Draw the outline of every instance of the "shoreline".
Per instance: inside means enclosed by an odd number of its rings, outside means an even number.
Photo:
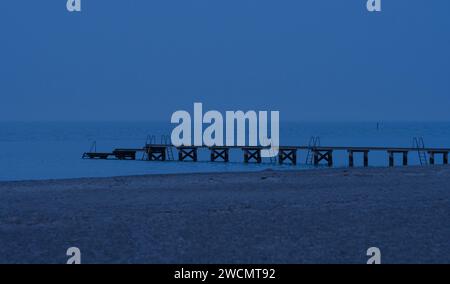
[[[366,168],[343,168],[282,171],[266,170],[256,172],[175,174],[51,180],[0,182],[0,263],[65,263],[67,247],[80,247],[83,263],[366,263],[366,250],[373,245],[381,249],[383,263],[450,263],[450,176],[450,166],[430,167]]]
[[[270,168],[260,170],[246,171],[226,171],[222,172],[218,171],[204,172],[192,172],[170,173],[141,174],[131,175],[121,175],[84,177],[62,178],[31,179],[15,180],[0,180],[0,185],[4,183],[20,183],[47,182],[70,181],[96,179],[131,178],[156,177],[194,175],[217,175],[228,174],[232,175],[241,174],[250,174],[267,172],[284,173],[291,173],[293,172],[298,173],[308,171],[317,171],[350,170],[361,170],[382,169],[410,169],[445,168],[448,166],[444,165],[423,166],[419,165],[399,166],[391,168],[384,166],[355,167],[352,168],[344,166],[340,167],[334,167],[330,168],[325,165],[318,166],[320,167],[303,168],[283,169],[281,170]]]

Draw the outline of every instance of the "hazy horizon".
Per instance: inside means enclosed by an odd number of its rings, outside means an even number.
[[[164,123],[171,124],[170,117],[166,120],[126,120],[128,119],[116,120],[112,119],[108,120],[55,120],[57,119],[51,120],[0,120],[0,123],[87,123],[91,122],[96,123],[115,123],[113,122],[122,123]],[[324,123],[328,124],[339,123],[399,123],[450,123],[450,119],[448,120],[424,120],[420,121],[416,120],[364,120],[357,121],[347,120],[308,120],[284,120],[280,119],[280,124],[287,123]],[[204,125],[208,125],[208,123],[204,123]]]

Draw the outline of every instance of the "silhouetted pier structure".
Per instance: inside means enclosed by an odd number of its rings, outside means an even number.
[[[177,146],[166,144],[146,144],[143,148],[127,149],[116,149],[109,153],[101,152],[87,152],[83,154],[82,158],[89,159],[104,159],[135,160],[138,152],[144,153],[145,160],[152,161],[167,161],[174,148],[178,153],[178,161],[187,161],[198,162],[198,149],[205,149],[210,151],[210,162],[230,162],[230,149],[239,149],[243,151],[243,163],[262,163],[263,159],[261,151],[270,149],[269,147],[255,146]],[[364,167],[369,167],[369,153],[375,151],[387,153],[389,167],[395,166],[395,155],[401,155],[402,159],[402,165],[407,166],[409,161],[408,158],[410,153],[418,151],[416,147],[405,148],[393,147],[376,147],[324,146],[280,146],[277,157],[278,163],[281,164],[288,163],[296,165],[299,156],[298,151],[302,150],[307,152],[307,156],[312,155],[313,165],[318,166],[324,164],[332,168],[334,164],[333,156],[336,151],[346,151],[348,155],[348,167],[355,167],[355,154],[362,154]],[[436,164],[436,158],[438,155],[442,156],[443,164],[447,165],[450,148],[428,148],[422,147],[420,151],[428,153],[430,166]]]
[[[210,158],[211,156],[211,162],[213,162],[221,159],[222,161],[227,162],[229,161],[229,153],[230,149],[228,147],[218,146],[214,146],[209,148],[211,152]]]
[[[278,156],[278,160],[280,164],[283,164],[286,160],[291,162],[294,165],[298,164],[297,163],[297,148],[293,147],[280,147],[279,150]]]
[[[435,156],[441,154],[443,158],[443,164],[448,164],[448,157],[449,151],[440,149],[430,149],[426,150],[428,151],[430,158],[430,165],[434,165],[435,163]]]
[[[195,162],[197,161],[197,157],[198,157],[197,153],[198,147],[192,146],[179,146],[181,147],[177,147],[178,153],[178,160],[180,161],[191,160]],[[148,147],[151,148],[151,147],[152,146]]]

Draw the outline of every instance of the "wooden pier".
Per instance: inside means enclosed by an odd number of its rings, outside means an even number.
[[[257,147],[253,146],[254,147],[246,147],[248,146],[240,148],[243,150],[244,154],[244,163],[248,163],[252,161],[253,160],[257,162],[255,163],[261,163],[262,161],[261,150],[265,148],[261,147]]]
[[[430,150],[429,148],[428,153],[430,157],[430,165],[434,165],[435,163],[435,156],[439,154],[441,154],[443,157],[443,164],[448,164],[448,157],[449,151],[436,149],[432,150]]]
[[[291,162],[294,165],[298,164],[297,163],[297,148],[293,147],[281,147],[279,148],[278,159],[279,163],[282,164],[287,160]]]
[[[159,146],[151,147],[147,146],[146,148],[145,146],[145,151],[147,154],[149,162],[150,161],[165,161],[166,159],[166,148],[168,147],[163,146]]]
[[[135,160],[136,158],[136,154],[137,150],[129,149],[115,149],[112,153],[117,159],[122,160],[127,160],[127,159],[131,160]]]
[[[314,166],[325,165],[332,168],[334,164],[334,153],[337,151],[345,151],[348,155],[348,167],[355,167],[355,154],[362,154],[363,161],[362,166],[369,167],[369,153],[374,152],[383,152],[387,153],[387,159],[389,167],[395,167],[395,157],[399,154],[402,158],[402,166],[409,166],[409,154],[418,152],[418,150],[429,154],[429,165],[435,165],[437,156],[442,156],[442,164],[448,165],[448,157],[450,148],[424,148],[374,147],[329,146],[331,147],[319,146],[280,146],[277,157],[278,163],[281,164],[288,163],[294,165],[298,164],[298,151],[307,151],[312,154]],[[103,159],[136,160],[137,152],[143,152],[145,160],[152,161],[161,161],[174,160],[171,154],[173,149],[178,152],[178,161],[185,161],[198,162],[198,152],[201,148],[210,152],[210,162],[230,162],[230,149],[239,149],[243,151],[243,163],[262,163],[263,159],[261,151],[270,147],[254,146],[181,146],[177,147],[169,144],[146,144],[143,148],[127,149],[116,149],[111,152],[87,152],[83,154],[82,158],[87,159]]]
[[[310,150],[313,152],[314,161],[314,165],[317,166],[319,165],[321,161],[323,161],[327,162],[328,166],[331,167],[333,166],[333,148],[325,148],[319,147],[321,148],[315,148]]]
[[[363,165],[364,167],[368,167],[369,165],[369,149],[348,149],[347,151],[349,155],[349,167],[354,167],[354,154],[357,153],[363,153]]]
[[[231,150],[227,147],[218,146],[214,146],[209,148],[211,152],[210,158],[211,156],[211,162],[213,162],[222,159],[222,161],[227,162],[229,162],[229,150]]]
[[[177,147],[178,153],[178,160],[180,161],[191,160],[195,162],[197,161],[197,153],[198,147],[194,146],[180,146],[182,147]]]

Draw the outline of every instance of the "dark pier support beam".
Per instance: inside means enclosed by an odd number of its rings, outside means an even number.
[[[315,151],[313,151],[313,155],[314,159],[313,157],[314,162],[314,166],[316,166],[316,168],[319,164],[319,152]]]
[[[368,167],[369,165],[369,151],[364,151],[364,158],[363,156],[364,162],[364,167]]]
[[[314,165],[317,166],[319,165],[322,160],[326,161],[328,163],[328,167],[333,167],[333,150],[331,149],[315,149],[313,150],[314,160]]]
[[[261,163],[262,162],[261,151],[262,148],[260,147],[243,147],[242,149],[244,152],[244,161],[245,163],[249,163],[252,159],[256,161],[257,163]]]
[[[444,165],[448,165],[448,158],[449,152],[447,151],[439,151],[435,150],[437,151],[430,151],[428,152],[430,157],[430,165],[432,165],[436,164],[436,155],[437,155],[441,154],[443,158],[443,163]]]
[[[363,153],[363,163],[364,167],[368,167],[369,163],[369,159],[368,156],[369,150],[356,150],[350,149],[348,150],[349,156],[349,167],[354,167],[354,154],[357,153]]]
[[[136,151],[128,150],[114,150],[113,153],[116,158],[120,160],[135,160],[136,158]]]
[[[389,161],[389,167],[394,167],[394,152],[390,151],[388,151]]]
[[[177,147],[178,153],[178,157],[179,161],[183,161],[187,159],[190,159],[195,162],[197,161],[197,147],[183,146],[181,147]]]
[[[149,162],[150,161],[165,161],[166,159],[166,147],[154,147],[150,146],[146,148],[146,150]]]
[[[329,167],[333,167],[333,151],[329,150],[331,151],[328,151],[328,165]]]
[[[349,167],[354,167],[354,152],[350,150],[348,151],[349,155]]]
[[[221,159],[225,162],[228,162],[229,160],[229,148],[227,147],[210,147],[211,155],[211,162],[213,162],[219,159]]]
[[[434,165],[435,163],[435,153],[433,152],[428,153],[430,154],[430,165]]]
[[[386,150],[388,151],[389,159],[389,167],[394,167],[394,155],[397,154],[402,154],[403,160],[403,166],[407,166],[408,164],[408,153],[410,152],[403,150]]]
[[[297,163],[297,149],[295,148],[281,148],[279,149],[278,158],[279,164],[283,164],[285,160],[289,160],[293,165],[296,165]]]

